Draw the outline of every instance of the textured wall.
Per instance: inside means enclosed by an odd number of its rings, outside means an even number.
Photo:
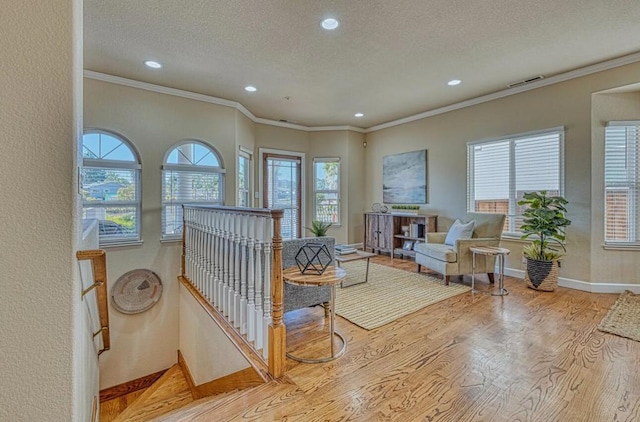
[[[0,421],[73,421],[73,313],[79,297],[74,278],[74,198],[72,194],[75,148],[73,34],[74,3],[81,8],[81,2],[71,0],[23,1],[3,2],[0,18],[2,58],[0,62],[0,154],[2,158],[0,192],[0,286],[0,349],[3,355],[0,364]]]

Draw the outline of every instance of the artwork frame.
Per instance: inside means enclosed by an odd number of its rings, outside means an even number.
[[[413,250],[413,245],[414,247],[413,241],[407,240],[405,240],[402,247],[403,250],[409,250],[407,251]]]
[[[383,156],[383,202],[390,204],[424,204],[428,202],[428,158],[427,149]]]

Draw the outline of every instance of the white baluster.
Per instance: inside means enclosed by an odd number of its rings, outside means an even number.
[[[234,317],[235,327],[239,329],[241,320],[240,311],[241,313],[240,300],[241,296],[240,287],[240,244],[241,236],[240,229],[243,216],[242,214],[236,214],[234,220],[234,241],[235,245],[234,260],[234,299],[233,297],[234,305]]]
[[[272,258],[271,253],[272,249],[273,227],[273,219],[267,217],[265,227],[264,259],[265,260],[264,277],[264,314],[262,324],[262,329],[264,337],[263,352],[263,358],[268,359],[269,346],[268,343],[268,328],[271,321],[271,308],[272,304],[271,289],[271,278]]]
[[[235,303],[234,299],[235,293],[234,286],[235,288],[235,273],[234,275],[235,266],[234,262],[235,258],[235,222],[236,214],[233,213],[229,213],[228,230],[229,234],[227,243],[228,245],[228,256],[227,260],[228,272],[228,294],[227,298],[228,310],[228,319],[233,324],[235,315]]]
[[[255,317],[255,277],[254,254],[254,249],[255,241],[254,237],[255,231],[255,217],[251,216],[249,220],[248,233],[248,243],[247,247],[248,257],[248,281],[247,296],[248,300],[247,307],[247,339],[250,341],[254,341],[256,336]]]
[[[247,330],[247,294],[248,278],[247,271],[248,255],[247,251],[248,247],[247,245],[248,241],[248,228],[250,217],[246,215],[241,218],[241,225],[240,229],[241,237],[240,243],[241,249],[240,284],[241,282],[240,290],[241,294],[240,303],[240,334],[246,334]]]
[[[264,301],[263,294],[263,290],[264,276],[262,266],[262,250],[264,239],[264,227],[265,219],[262,217],[258,217],[255,229],[256,236],[255,249],[255,267],[256,275],[255,280],[256,296],[255,300],[256,306],[255,310],[256,326],[256,336],[255,349],[258,350],[262,348],[264,339],[262,327],[263,321],[263,305]]]
[[[215,271],[216,293],[216,307],[221,310],[222,294],[222,279],[221,275],[222,273],[221,266],[222,258],[221,260],[222,253],[221,255],[222,244],[221,240],[222,236],[222,215],[220,212],[216,212],[215,215],[216,221],[215,248],[216,250],[214,255],[215,257]]]

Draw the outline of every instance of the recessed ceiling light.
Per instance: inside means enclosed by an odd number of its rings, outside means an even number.
[[[154,69],[158,69],[162,68],[162,64],[159,63],[155,61],[149,60],[148,60],[143,63],[146,65],[146,66]]]
[[[449,81],[446,83],[450,86],[455,86],[460,84],[462,80],[454,79]]]
[[[244,89],[249,92],[253,92],[257,91],[257,88],[253,86],[249,85],[250,86],[246,86]]]
[[[359,112],[360,113],[355,113],[354,116],[359,118],[364,116],[364,114]]]
[[[327,30],[332,30],[336,29],[339,25],[339,21],[333,18],[327,18],[322,21],[321,24],[322,27]]]

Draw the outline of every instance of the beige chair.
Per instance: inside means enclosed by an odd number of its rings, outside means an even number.
[[[426,243],[417,243],[414,248],[415,252],[415,260],[418,265],[418,273],[422,265],[442,274],[447,286],[451,275],[472,274],[472,256],[471,247],[482,246],[499,246],[500,238],[504,225],[505,215],[501,214],[479,213],[468,213],[463,222],[475,221],[475,227],[471,239],[458,239],[453,246],[444,244],[448,232],[427,233]],[[476,255],[476,273],[487,273],[491,284],[494,280],[495,256]]]

